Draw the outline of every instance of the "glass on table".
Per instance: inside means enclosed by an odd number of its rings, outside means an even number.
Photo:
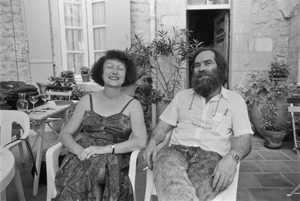
[[[41,96],[41,98],[44,102],[44,104],[43,109],[46,110],[48,109],[47,102],[48,101],[50,97],[49,94],[44,93],[42,94],[41,94],[40,98]]]
[[[36,111],[35,106],[35,105],[38,101],[39,96],[35,95],[36,96],[29,96],[29,100],[33,105],[32,111],[35,112]]]

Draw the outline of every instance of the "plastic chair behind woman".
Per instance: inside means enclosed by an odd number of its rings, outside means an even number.
[[[47,201],[51,201],[51,198],[55,197],[56,193],[55,183],[54,183],[56,172],[58,171],[59,167],[58,161],[60,153],[60,152],[64,150],[64,149],[63,145],[59,142],[59,143],[53,146],[47,150],[46,155],[47,175]],[[137,150],[132,152],[130,159],[129,174],[128,174],[132,185],[133,187],[134,200],[136,201],[135,186],[136,167],[137,163],[137,157],[140,150]],[[96,200],[100,200],[98,195]]]

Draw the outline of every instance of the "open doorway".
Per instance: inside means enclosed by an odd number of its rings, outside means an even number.
[[[192,31],[190,40],[192,39],[196,39],[201,42],[203,42],[205,46],[212,46],[219,50],[224,56],[229,63],[229,37],[230,33],[229,26],[229,9],[216,9],[214,10],[187,10],[187,29]],[[188,75],[187,76],[189,81],[188,83],[191,88],[191,78],[193,69],[189,67]]]

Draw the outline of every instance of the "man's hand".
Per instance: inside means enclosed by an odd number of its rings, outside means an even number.
[[[227,155],[223,158],[222,158],[216,166],[215,168],[212,176],[214,177],[213,179],[212,186],[215,190],[216,191],[222,191],[228,187],[232,182],[234,178],[236,171],[237,167],[237,163],[235,162],[231,156]]]
[[[149,168],[152,169],[153,162],[157,155],[158,150],[156,145],[155,141],[150,140],[143,154],[144,163],[146,166],[147,164]]]

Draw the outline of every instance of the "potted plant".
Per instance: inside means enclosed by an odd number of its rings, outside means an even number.
[[[286,123],[289,116],[287,109],[286,99],[298,90],[295,83],[288,84],[284,81],[281,80],[277,81],[272,80],[272,76],[281,72],[279,67],[283,67],[282,71],[286,72],[287,66],[285,65],[276,65],[276,68],[272,68],[273,64],[276,64],[276,59],[274,63],[273,61],[270,66],[270,70],[266,72],[252,72],[248,74],[246,79],[237,87],[237,91],[242,95],[246,102],[248,106],[249,116],[255,128],[261,136],[262,135],[266,140],[265,145],[270,148],[280,148],[283,138],[288,134],[287,129],[290,126]],[[269,139],[270,133],[269,131],[277,131],[282,135],[277,142],[271,143]],[[274,134],[273,132],[272,136],[277,136],[280,134]]]
[[[155,90],[152,86],[152,84],[153,82],[151,77],[146,77],[142,78],[142,84],[139,84],[136,88],[134,92],[134,98],[138,100],[141,104],[143,109],[145,122],[147,130],[147,132],[151,131],[152,127],[151,109],[152,105],[152,104],[156,104],[162,101],[162,99],[164,96],[159,90]]]
[[[81,72],[82,81],[85,82],[89,82],[90,74],[90,68],[86,66],[84,66],[80,68]]]
[[[273,61],[272,61],[269,67],[270,67],[270,70],[268,72],[269,75],[271,80],[276,81],[285,81],[287,80],[290,73],[290,69],[288,65],[284,62],[286,61],[279,61],[276,59]]]
[[[182,84],[183,80],[182,77],[186,70],[186,63],[189,59],[190,53],[202,45],[202,42],[198,42],[196,39],[188,43],[186,41],[187,37],[190,35],[190,31],[186,29],[178,29],[173,27],[173,34],[169,36],[168,32],[163,30],[159,31],[157,37],[148,43],[143,41],[141,37],[135,35],[135,39],[132,43],[129,51],[134,58],[135,58],[140,69],[140,74],[146,76],[151,76],[159,83],[159,87],[165,95],[165,98],[172,99],[176,93],[182,88]],[[169,68],[169,71],[164,70]]]
[[[276,125],[275,122],[276,118],[278,114],[278,109],[276,101],[277,94],[272,91],[265,96],[267,96],[263,103],[261,109],[260,107],[261,122],[261,126],[262,130],[261,131],[264,136],[265,141],[264,145],[268,148],[274,148],[272,149],[280,148],[283,140],[286,134],[287,129],[283,127]]]

